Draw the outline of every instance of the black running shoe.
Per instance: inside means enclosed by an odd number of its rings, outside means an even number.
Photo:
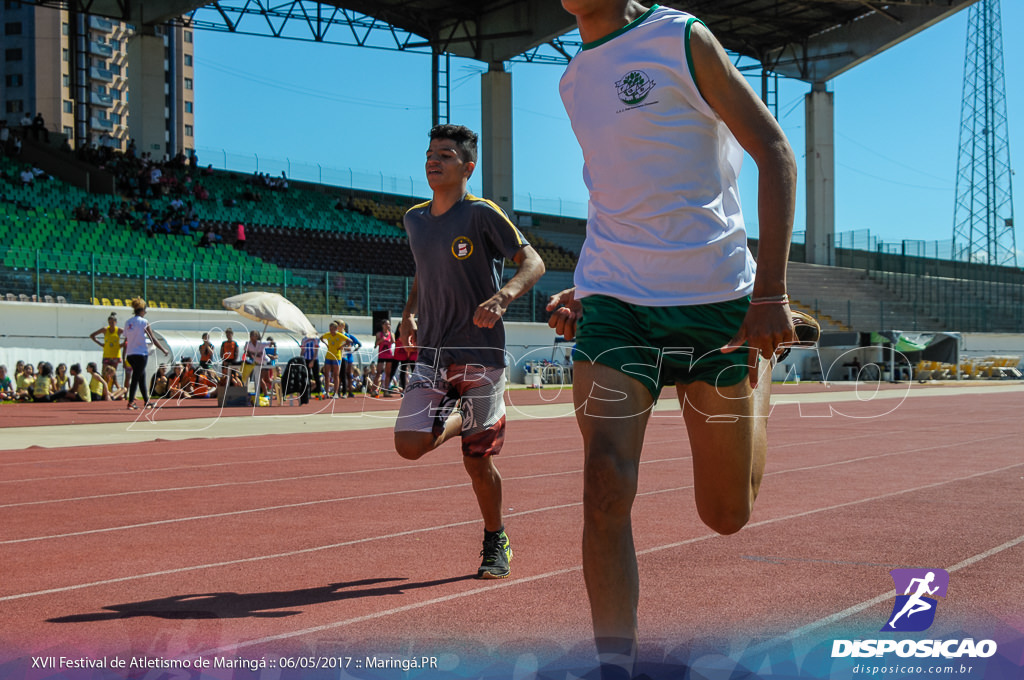
[[[481,553],[483,560],[478,572],[477,578],[484,579],[500,579],[508,577],[510,573],[510,565],[513,555],[507,535],[504,530],[494,533],[486,532]]]

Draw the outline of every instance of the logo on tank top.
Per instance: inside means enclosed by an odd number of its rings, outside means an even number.
[[[634,70],[625,75],[623,78],[615,83],[619,99],[628,106],[634,106],[643,102],[654,87],[655,83],[645,72],[638,70]]]
[[[464,260],[472,255],[474,247],[472,241],[467,237],[463,236],[459,236],[452,242],[451,251],[454,257],[459,260]]]

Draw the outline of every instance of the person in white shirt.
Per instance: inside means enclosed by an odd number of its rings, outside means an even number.
[[[587,234],[574,277],[576,286],[551,297],[551,326],[576,344],[573,392],[585,451],[583,566],[599,660],[607,676],[632,677],[636,658],[639,579],[631,521],[646,423],[663,386],[674,386],[683,409],[693,463],[695,500],[701,520],[721,535],[738,531],[750,517],[765,465],[770,356],[796,338],[786,290],[786,269],[795,208],[796,162],[782,130],[702,22],[676,9],[643,6],[636,0],[562,0],[563,7],[576,17],[584,46],[569,64],[560,84],[561,97],[584,155],[584,179],[590,192]],[[737,180],[744,149],[759,167],[759,251],[756,263],[747,248]]]
[[[270,393],[272,377],[272,371],[266,357],[266,350],[270,343],[261,341],[261,334],[255,330],[251,330],[249,339],[244,348],[245,365],[251,366],[251,370],[254,375],[254,383],[256,387],[256,393],[257,399],[261,393]],[[244,382],[248,376],[243,376]]]
[[[130,366],[132,370],[128,395],[127,409],[134,410],[138,408],[134,402],[137,388],[141,394],[145,408],[150,408],[150,403],[145,371],[148,358],[147,338],[158,349],[167,356],[168,352],[157,339],[145,317],[147,311],[145,301],[137,297],[132,300],[131,304],[135,315],[125,323],[124,331],[126,363]]]

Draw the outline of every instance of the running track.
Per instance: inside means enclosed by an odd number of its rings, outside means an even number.
[[[300,409],[219,410],[206,403],[170,404],[138,423],[113,404],[3,406],[0,451],[0,678],[153,678],[164,672],[31,669],[31,657],[264,659],[267,663],[316,657],[374,659],[438,658],[439,670],[291,669],[173,671],[168,677],[522,677],[576,677],[588,671],[589,617],[580,566],[581,443],[564,394],[514,392],[506,446],[497,463],[504,477],[506,522],[515,553],[510,580],[475,581],[481,531],[478,511],[454,443],[412,464],[393,455],[389,424],[395,402],[363,399],[313,403]],[[818,386],[776,389],[767,471],[754,515],[746,529],[731,537],[714,536],[695,516],[686,429],[666,398],[649,427],[633,521],[641,572],[642,670],[655,677],[731,677],[739,662],[759,677],[850,677],[854,659],[826,659],[833,639],[877,638],[893,603],[892,567],[943,568],[950,572],[950,588],[929,631],[910,637],[995,639],[1000,648],[995,658],[974,660],[973,678],[1024,677],[1024,446],[1021,435],[1022,386],[998,383],[986,388],[905,386],[859,397]]]

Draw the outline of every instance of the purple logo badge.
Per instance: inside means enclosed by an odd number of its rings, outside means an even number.
[[[938,602],[936,597],[945,597],[949,582],[949,574],[945,570],[937,569],[894,569],[890,571],[897,593],[892,612],[886,624],[881,630],[888,631],[919,632],[929,628],[934,620]]]

